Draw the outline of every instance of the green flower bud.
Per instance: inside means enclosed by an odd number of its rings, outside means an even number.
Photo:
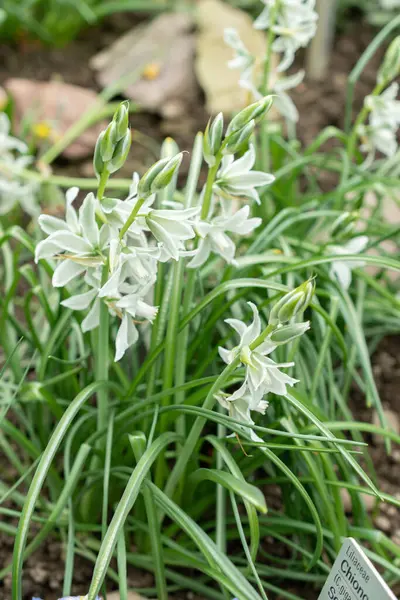
[[[106,132],[104,131],[100,133],[100,134],[97,140],[94,152],[93,163],[94,171],[97,178],[99,178],[104,170],[105,166],[104,162],[101,156],[101,146],[103,138]]]
[[[129,152],[131,144],[131,133],[128,128],[123,138],[118,141],[114,149],[114,153],[111,160],[107,163],[107,167],[110,173],[113,173],[121,168],[125,162]]]
[[[305,310],[311,301],[315,288],[314,279],[309,279],[298,287],[283,296],[273,307],[270,313],[269,320],[269,324],[274,325],[287,322],[288,321],[301,311]]]
[[[382,63],[378,71],[377,80],[379,84],[386,84],[392,81],[397,78],[400,74],[400,36],[397,36],[391,43],[388,48]]]
[[[351,236],[354,231],[356,222],[359,216],[358,212],[354,211],[355,212],[345,212],[336,219],[332,225],[331,236],[338,239],[343,239]]]
[[[116,125],[117,139],[119,140],[125,136],[127,131],[129,127],[129,101],[123,101],[119,106],[117,110],[114,115],[113,120]]]
[[[273,96],[267,96],[248,106],[241,111],[233,118],[228,127],[226,133],[226,137],[235,132],[242,129],[246,125],[253,120],[257,122],[264,117],[271,107],[273,102]]]
[[[143,198],[146,198],[157,191],[167,186],[172,179],[182,160],[183,153],[179,153],[174,157],[170,159],[166,158],[160,160],[150,167],[140,180],[138,186],[138,195]]]
[[[273,343],[278,345],[285,344],[300,336],[306,332],[310,327],[309,321],[302,323],[295,323],[279,327],[274,331],[272,333],[269,338]]]
[[[243,146],[247,144],[254,130],[255,125],[255,121],[253,120],[248,123],[241,129],[231,134],[226,140],[226,144],[223,150],[223,154],[234,154],[241,150]]]
[[[220,149],[221,145],[223,129],[223,114],[219,113],[215,118],[212,123],[209,121],[205,130],[203,140],[203,154],[205,160],[210,167],[215,165],[216,159],[216,155]]]
[[[111,160],[113,156],[115,150],[115,146],[117,142],[117,127],[115,122],[111,122],[105,131],[102,139],[100,148],[101,152],[101,157],[105,163]]]

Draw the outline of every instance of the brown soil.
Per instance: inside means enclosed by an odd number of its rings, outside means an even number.
[[[0,45],[0,85],[10,77],[25,77],[45,81],[58,77],[65,82],[98,89],[93,73],[88,66],[88,61],[96,52],[110,43],[119,35],[139,21],[135,16],[122,14],[111,17],[103,26],[86,31],[65,49],[54,49],[27,43],[18,47]],[[373,31],[359,22],[337,37],[330,67],[326,79],[320,82],[306,81],[291,94],[300,112],[298,131],[300,139],[307,144],[327,125],[342,126],[344,111],[347,76],[361,54],[371,40]],[[24,573],[24,599],[38,596],[46,599],[60,597],[62,588],[63,560],[60,542],[51,538],[26,561]],[[159,142],[167,135],[173,136],[183,150],[190,150],[194,135],[198,129],[203,129],[207,118],[202,95],[199,89],[198,105],[190,114],[182,115],[179,121],[169,122],[160,120],[158,116],[149,114],[132,115],[131,123],[133,128]],[[398,413],[400,408],[400,397],[398,393],[400,381],[400,337],[393,337],[383,341],[374,356],[374,371],[380,393],[385,405]],[[400,466],[400,450],[395,451],[388,459],[382,446],[371,439],[371,454],[383,491],[399,496]],[[355,106],[359,108],[363,98],[374,86],[377,66],[383,54],[379,51],[365,70],[356,89]],[[393,539],[400,538],[400,511],[383,505],[375,526],[384,528]],[[156,158],[149,146],[133,144],[131,157],[122,174],[127,176]],[[79,557],[74,572],[73,593],[84,593],[91,576],[92,564]],[[58,162],[56,170],[81,176],[91,175],[91,161],[76,163]],[[8,565],[12,556],[13,539],[0,533],[0,565]],[[129,586],[138,589],[152,585],[152,576],[129,569]],[[292,583],[285,588],[307,600],[314,600],[319,594],[308,585]],[[371,411],[363,408],[365,403],[359,392],[354,390],[353,400],[356,417],[371,423]],[[10,600],[11,577],[7,576],[0,584],[0,600]],[[197,599],[190,593],[174,600]],[[269,593],[270,600],[281,600],[277,597]]]

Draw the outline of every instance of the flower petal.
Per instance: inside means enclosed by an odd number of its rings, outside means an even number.
[[[57,266],[54,272],[52,279],[52,283],[54,287],[62,287],[69,283],[73,279],[84,272],[88,268],[84,265],[82,265],[68,259],[64,259]]]

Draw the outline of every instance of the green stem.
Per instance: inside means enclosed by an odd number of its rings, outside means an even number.
[[[100,200],[103,198],[106,186],[110,175],[109,171],[105,168],[103,172],[101,174],[97,194],[98,199]]]
[[[122,228],[119,235],[119,236],[120,241],[133,223],[139,211],[145,200],[144,198],[138,198],[136,203],[128,219]]]
[[[93,190],[98,188],[98,180],[95,178],[81,178],[64,176],[43,174],[27,169],[23,169],[13,170],[8,164],[0,162],[0,173],[9,177],[14,175],[28,181],[35,181],[42,184],[47,183],[56,185],[63,188],[68,188],[75,185],[81,189]],[[132,180],[128,179],[112,179],[107,184],[110,189],[128,190],[132,184]]]
[[[216,175],[219,168],[220,163],[222,159],[222,155],[216,155],[216,164],[209,169],[206,183],[205,190],[201,212],[201,219],[206,220],[209,213],[212,196],[212,190]]]

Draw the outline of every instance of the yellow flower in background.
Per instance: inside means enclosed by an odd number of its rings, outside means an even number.
[[[50,125],[46,122],[42,121],[37,123],[33,124],[32,129],[33,134],[38,138],[43,139],[49,139],[52,133],[52,129]]]
[[[150,80],[151,81],[155,79],[159,76],[161,69],[161,67],[160,63],[152,62],[154,63],[150,63],[145,66],[142,74],[144,79]]]

